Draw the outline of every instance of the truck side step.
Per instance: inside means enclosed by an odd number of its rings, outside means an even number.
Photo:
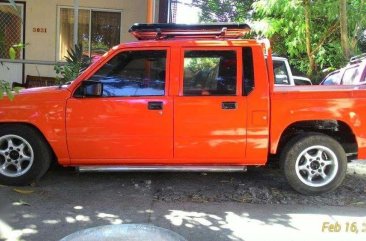
[[[190,165],[176,166],[155,165],[149,166],[138,166],[116,165],[110,165],[104,166],[94,165],[92,166],[82,166],[76,167],[79,172],[242,172],[247,171],[247,166],[234,166],[236,165],[230,166],[194,166]]]

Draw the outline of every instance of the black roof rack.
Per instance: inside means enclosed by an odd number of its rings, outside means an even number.
[[[359,62],[364,59],[366,58],[366,53],[363,53],[361,54],[350,58],[350,63],[355,63]]]
[[[132,25],[129,31],[134,36],[139,40],[159,40],[163,39],[184,38],[192,38],[215,39],[236,39],[242,37],[252,29],[247,24],[227,23],[216,23],[214,24],[136,24]]]

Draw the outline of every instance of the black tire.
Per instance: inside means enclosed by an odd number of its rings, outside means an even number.
[[[345,178],[347,170],[347,159],[346,154],[342,146],[334,139],[323,134],[313,133],[295,137],[286,145],[280,156],[281,166],[287,180],[291,187],[300,193],[307,195],[315,195],[325,193],[335,189],[341,185]]]
[[[19,186],[31,184],[31,183],[40,179],[47,171],[50,165],[52,158],[52,153],[48,145],[41,134],[35,129],[31,127],[25,125],[17,124],[6,124],[4,125],[0,125],[0,150],[4,151],[4,148],[9,150],[7,146],[9,146],[7,139],[14,137],[13,142],[20,141],[22,140],[16,138],[19,137],[25,140],[29,144],[30,148],[26,147],[25,151],[18,152],[18,156],[20,153],[20,158],[22,153],[28,152],[29,156],[32,156],[29,150],[31,149],[33,153],[33,161],[24,164],[24,173],[18,173],[22,175],[16,176],[9,176],[13,170],[13,168],[16,173],[16,166],[12,167],[5,172],[0,172],[0,183],[6,185]],[[0,167],[5,162],[16,161],[12,159],[11,160],[9,151],[5,154],[0,154]],[[17,154],[13,154],[12,158],[16,158]]]

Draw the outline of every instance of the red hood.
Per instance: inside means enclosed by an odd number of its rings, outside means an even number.
[[[14,99],[15,100],[11,101],[5,96],[1,101],[0,99],[0,109],[3,104],[5,105],[6,104],[15,105],[21,102],[25,102],[30,103],[33,101],[39,102],[37,101],[53,101],[66,100],[70,95],[70,91],[65,87],[51,86],[53,87],[40,87],[36,88],[24,89],[20,90],[19,93],[14,93]]]

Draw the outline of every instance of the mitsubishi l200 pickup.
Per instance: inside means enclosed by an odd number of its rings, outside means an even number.
[[[279,161],[285,177],[293,188],[302,194],[318,194],[333,190],[339,186],[345,178],[348,160],[356,158],[366,159],[366,90],[352,86],[310,86],[274,87],[274,77],[270,48],[255,40],[242,39],[243,35],[251,29],[245,24],[182,25],[176,24],[135,24],[129,30],[139,41],[119,45],[113,48],[68,85],[21,90],[12,102],[6,98],[0,99],[0,182],[7,185],[26,185],[43,176],[54,159],[61,165],[77,167],[81,171],[240,171],[249,166],[263,166],[273,159]]]

